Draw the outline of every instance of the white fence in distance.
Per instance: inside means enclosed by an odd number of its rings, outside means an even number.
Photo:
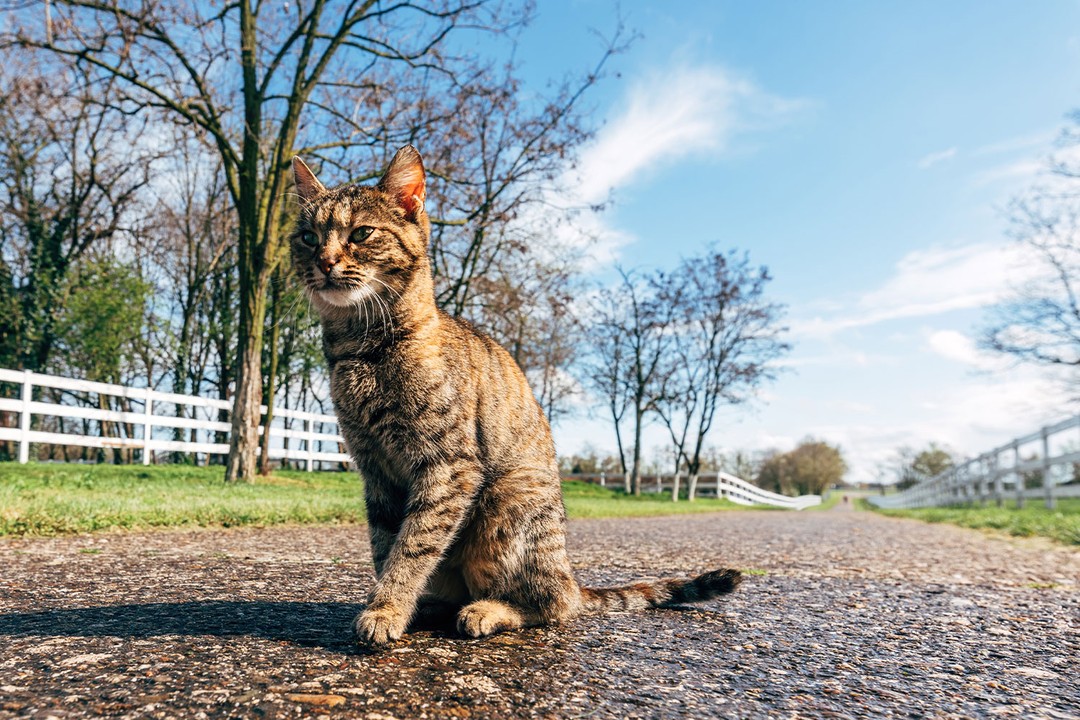
[[[0,382],[21,385],[19,398],[0,398],[0,410],[19,414],[18,427],[0,427],[0,441],[13,441],[19,444],[18,459],[21,464],[28,462],[32,443],[107,449],[123,448],[140,450],[143,465],[152,464],[156,452],[202,453],[209,455],[226,455],[229,450],[228,443],[212,442],[215,433],[229,433],[231,424],[214,419],[194,417],[198,408],[208,415],[231,411],[231,403],[224,400],[162,392],[147,388],[129,387],[61,377],[32,372],[0,369]],[[274,417],[300,422],[302,429],[271,426],[270,458],[302,463],[309,472],[319,463],[348,463],[352,458],[340,451],[344,439],[335,432],[326,432],[328,426],[337,427],[335,416],[274,407]],[[95,421],[115,424],[138,430],[135,436],[112,436],[51,432],[31,429],[33,416]],[[142,407],[136,411],[107,409],[47,401],[34,399],[34,387],[122,398]],[[155,437],[155,429],[195,431],[205,436],[204,442]],[[190,408],[185,417],[154,413],[163,406]]]
[[[1080,497],[1080,482],[1076,482],[1077,466],[1080,460],[1080,414],[993,449],[895,495],[875,496],[867,499],[877,507],[898,509],[936,506],[986,504],[992,500],[1000,507],[1010,498],[1015,499],[1017,507],[1022,507],[1027,499],[1042,499],[1047,508],[1054,509],[1057,498]]]
[[[800,510],[821,504],[822,498],[817,495],[808,495],[793,497],[778,494],[758,487],[742,479],[724,472],[699,475],[697,489],[698,495],[710,495],[728,499],[735,503],[745,505],[766,505],[789,509]],[[651,475],[640,478],[643,491],[670,492],[674,486],[674,475]],[[564,479],[582,480],[603,486],[612,485],[621,486],[625,483],[622,476],[607,476],[603,474],[573,474],[564,476]],[[682,486],[686,487],[684,476]]]
[[[161,392],[145,387],[131,387],[0,368],[0,382],[19,385],[19,398],[0,398],[0,411],[18,414],[18,427],[0,427],[0,442],[11,441],[18,444],[19,463],[29,462],[31,444],[140,450],[143,465],[154,463],[154,453],[173,452],[224,455],[228,453],[228,443],[209,440],[217,433],[230,433],[231,424],[208,417],[195,417],[197,409],[208,415],[231,411],[231,403],[220,399]],[[270,458],[303,463],[308,471],[315,469],[317,463],[350,463],[352,458],[340,451],[344,442],[339,433],[326,431],[327,427],[338,427],[335,416],[275,407],[273,417],[302,422],[302,429],[271,426]],[[727,498],[742,505],[765,505],[798,510],[821,504],[821,496],[789,497],[768,491],[727,473],[699,475],[697,490],[701,494]],[[129,436],[112,436],[33,430],[33,416],[115,423],[133,431]],[[34,398],[35,387],[127,399],[140,408],[135,410],[114,410],[67,403]],[[643,477],[643,485],[658,492],[672,490],[673,475]],[[176,429],[199,432],[208,439],[202,441],[155,437],[155,430],[175,434]],[[605,479],[603,475],[578,475],[572,477],[602,484],[613,483],[614,478]],[[179,405],[189,409],[180,417],[174,413]],[[161,414],[162,407],[173,408],[173,414]]]

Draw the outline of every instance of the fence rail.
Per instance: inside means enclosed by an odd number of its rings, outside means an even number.
[[[796,497],[785,496],[765,490],[735,476],[722,472],[711,474],[703,474],[698,476],[697,493],[704,495],[714,495],[742,505],[767,505],[789,509],[800,510],[821,504],[822,498],[817,495],[807,495]],[[674,487],[674,475],[651,475],[641,477],[641,485],[643,490],[659,492],[671,491]],[[603,486],[612,485],[622,485],[624,481],[622,476],[608,476],[602,474],[576,474],[564,476],[564,479],[582,480]]]
[[[152,464],[156,452],[202,453],[208,455],[226,455],[229,450],[228,442],[216,442],[217,435],[230,433],[230,423],[215,419],[194,417],[199,409],[205,414],[227,413],[232,409],[229,401],[60,377],[32,372],[0,369],[0,382],[19,385],[19,398],[0,398],[0,411],[18,414],[18,427],[0,427],[0,441],[17,442],[19,463],[29,462],[31,444],[140,450],[143,465]],[[309,472],[320,463],[347,463],[352,459],[343,451],[343,437],[326,429],[338,425],[334,416],[274,407],[273,416],[284,422],[299,422],[302,428],[270,426],[270,458],[302,463]],[[36,387],[122,399],[142,406],[137,410],[94,407],[50,401],[40,392],[38,401],[33,398]],[[97,434],[32,430],[34,416],[91,421],[97,421],[102,431]],[[113,423],[119,430],[111,437],[104,432],[105,423]],[[175,436],[171,438],[155,437],[155,430],[163,430]],[[182,429],[196,440],[176,439]],[[173,410],[173,416],[154,412],[170,406]]]
[[[1054,509],[1058,498],[1080,496],[1080,416],[1078,415],[1019,438],[925,480],[900,493],[868,498],[869,502],[881,508],[909,508],[954,505],[986,504],[991,500],[1001,507],[1010,497],[1021,508],[1028,499],[1042,499],[1047,508]]]

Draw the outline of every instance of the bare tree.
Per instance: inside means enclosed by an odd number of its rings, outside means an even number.
[[[619,284],[600,291],[594,304],[593,318],[594,324],[592,349],[595,355],[589,377],[594,388],[602,392],[612,411],[620,455],[626,457],[619,421],[628,413],[633,429],[632,459],[626,490],[638,496],[641,492],[642,452],[641,444],[643,431],[650,415],[663,395],[665,384],[662,374],[668,367],[664,360],[672,341],[672,325],[675,319],[676,307],[662,299],[657,279],[619,268]]]
[[[727,252],[711,249],[702,256],[687,259],[670,276],[659,276],[657,282],[659,303],[675,308],[676,316],[670,335],[670,356],[657,375],[663,385],[654,406],[669,432],[672,442],[686,464],[688,475],[688,498],[694,500],[706,442],[720,407],[747,402],[761,384],[774,378],[776,373],[775,361],[791,348],[782,338],[787,329],[781,324],[784,307],[766,300],[765,290],[770,278],[767,268],[751,266],[747,255],[734,250]]]
[[[982,344],[985,348],[1011,356],[1022,362],[1067,369],[1075,382],[1080,366],[1080,183],[1080,168],[1066,161],[1054,164],[1052,181],[1035,187],[1024,196],[1016,199],[1011,206],[1011,233],[1024,248],[1036,267],[1037,277],[1016,289],[1012,298],[995,309],[983,333]],[[1079,136],[1072,143],[1080,144]]]
[[[592,392],[602,400],[606,412],[611,420],[616,440],[620,471],[623,475],[625,491],[629,493],[631,489],[630,473],[622,431],[622,425],[631,404],[631,399],[627,380],[630,354],[622,311],[615,292],[609,288],[602,288],[590,305],[588,312],[590,320],[585,329],[585,337],[589,350],[583,363],[583,375],[585,382]]]

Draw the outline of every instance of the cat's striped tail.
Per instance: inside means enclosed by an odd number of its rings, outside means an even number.
[[[651,582],[641,582],[615,588],[581,588],[582,608],[585,613],[599,613],[616,611],[639,610],[702,602],[733,591],[742,580],[741,572],[733,569],[720,569],[691,578],[664,579]]]

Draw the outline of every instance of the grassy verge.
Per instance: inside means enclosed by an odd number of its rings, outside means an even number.
[[[627,495],[620,489],[601,487],[594,484],[577,481],[563,482],[563,491],[568,514],[572,518],[585,518],[650,516],[708,512],[745,508],[726,499],[698,498],[693,503],[683,500],[672,503],[670,493],[658,494],[647,493],[640,496]]]
[[[999,530],[1015,536],[1029,537],[1034,536],[1044,536],[1071,545],[1080,545],[1080,498],[1060,499],[1056,510],[1047,510],[1040,501],[1029,501],[1023,509],[1017,509],[1014,503],[1004,506],[923,508],[903,510],[878,510],[867,504],[871,509],[889,516],[914,518],[930,522],[945,522],[971,528],[987,528]]]
[[[250,485],[225,485],[222,469],[179,466],[140,467],[132,466],[38,464],[21,465],[0,463],[0,535],[50,535],[116,529],[147,529],[161,527],[223,527],[293,523],[329,523],[364,522],[362,486],[354,474],[284,472]]]
[[[837,506],[842,501],[843,493],[835,489],[824,496],[820,505],[808,507],[805,511],[815,511],[830,510]]]
[[[179,466],[128,466],[1,463],[0,468],[0,535],[51,535],[113,530],[140,530],[169,527],[212,527],[265,526],[290,523],[303,524],[359,523],[365,520],[362,482],[353,473],[308,473],[301,471],[284,471],[250,485],[226,485],[222,480],[222,469]],[[727,500],[703,499],[692,502],[671,503],[668,495],[625,496],[621,491],[578,482],[563,484],[569,516],[574,518],[646,516],[740,508]]]

